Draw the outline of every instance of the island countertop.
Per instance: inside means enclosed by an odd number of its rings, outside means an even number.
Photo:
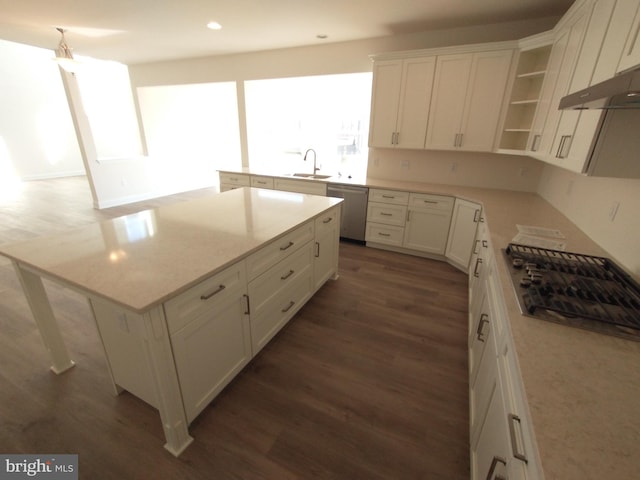
[[[29,241],[0,247],[0,254],[13,259],[23,267],[111,301],[137,312],[145,311],[252,253],[262,245],[287,233],[300,224],[321,214],[343,200],[295,193],[245,188],[141,212],[94,224],[57,235],[39,238]]]

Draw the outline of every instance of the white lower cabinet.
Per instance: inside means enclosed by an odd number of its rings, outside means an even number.
[[[341,206],[338,206],[315,220],[314,266],[314,290],[318,289],[331,277],[337,278],[338,265],[340,225],[341,211]]]
[[[312,180],[302,180],[290,179],[274,178],[274,189],[278,190],[315,195],[326,196],[327,190],[327,184],[323,182],[319,182]]]
[[[445,253],[448,261],[465,272],[468,271],[470,259],[472,254],[478,224],[482,221],[481,217],[482,209],[481,205],[467,200],[456,198],[455,200]]]
[[[480,265],[481,271],[470,269],[469,373],[470,393],[469,397],[471,478],[475,480],[494,479],[542,479],[542,471],[516,355],[497,269],[497,260],[490,252],[484,253],[481,245],[488,235],[488,229],[485,222],[477,238],[476,268]]]
[[[370,189],[367,214],[366,239],[367,245],[382,248],[389,247],[407,253],[432,255],[436,256],[443,255],[445,251],[453,206],[454,198],[446,196],[379,189]]]
[[[251,178],[248,174],[225,172],[219,172],[219,180],[220,192],[222,192],[238,188],[247,187],[251,186]]]
[[[251,336],[255,354],[259,352],[266,344],[286,323],[300,308],[312,294],[313,288],[313,263],[312,242],[307,242],[305,245],[260,275],[249,283],[249,293],[251,312]]]
[[[447,241],[454,201],[452,197],[424,194],[412,193],[410,194],[403,247],[437,255],[444,255]]]

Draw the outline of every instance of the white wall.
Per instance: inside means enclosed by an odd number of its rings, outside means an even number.
[[[623,179],[588,177],[548,165],[543,168],[538,191],[540,195],[569,218],[583,231],[610,254],[616,260],[637,278],[640,278],[640,217],[638,213],[640,205],[640,179]],[[619,204],[615,217],[612,221],[610,216],[615,201]]]
[[[59,69],[56,63],[52,60],[54,53],[48,50],[0,40],[0,90],[2,94],[2,112],[0,116],[0,137],[5,145],[8,159],[19,179],[26,180],[84,174],[84,169]]]

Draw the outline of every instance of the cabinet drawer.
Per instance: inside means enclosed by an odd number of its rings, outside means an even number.
[[[369,191],[369,201],[375,202],[395,204],[402,205],[408,205],[409,196],[408,192],[389,190],[375,189],[371,188]]]
[[[299,282],[301,277],[308,274],[313,261],[313,255],[312,242],[308,242],[305,246],[284,259],[249,283],[248,289],[250,300],[251,314],[254,315],[260,314],[271,299],[276,296],[284,289]]]
[[[387,225],[404,226],[407,213],[407,207],[402,205],[394,205],[382,203],[369,202],[367,212],[367,220],[373,222]]]
[[[326,196],[327,187],[326,183],[313,180],[303,180],[283,179],[277,178],[274,182],[274,187],[278,190],[323,196]]]
[[[311,268],[308,268],[302,276],[295,282],[268,301],[261,313],[255,314],[252,311],[251,318],[251,334],[253,354],[257,354],[261,349],[293,316],[304,304],[311,295],[313,281]]]
[[[203,281],[177,296],[165,302],[164,307],[170,335],[176,332],[203,312],[215,308],[219,304],[235,296],[242,295],[246,290],[246,275],[244,262],[239,262],[225,270]]]
[[[298,250],[306,243],[314,238],[314,222],[310,221],[270,243],[251,255],[247,259],[247,274],[250,281],[284,258]]]
[[[411,193],[409,197],[409,208],[414,209],[421,208],[444,211],[452,211],[454,203],[454,198],[452,197],[436,195]]]
[[[367,223],[365,240],[368,242],[373,242],[387,244],[387,245],[402,246],[404,234],[404,228],[402,227],[386,225],[375,223]]]
[[[231,173],[220,172],[219,175],[220,183],[225,184],[239,186],[250,186],[250,175]]]
[[[321,215],[315,219],[315,233],[316,237],[321,235],[321,234],[334,228],[337,223],[339,229],[341,212],[341,207],[337,206],[326,212]]]
[[[250,181],[252,187],[261,188],[274,189],[274,180],[272,177],[262,176],[253,176],[252,174]]]

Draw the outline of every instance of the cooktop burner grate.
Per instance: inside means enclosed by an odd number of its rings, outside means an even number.
[[[504,251],[520,306],[524,314],[618,335],[635,337],[640,341],[640,288],[629,275],[609,259],[605,258],[514,244],[509,244]],[[614,329],[610,332],[593,322],[608,324]],[[570,320],[579,318],[579,322]]]

